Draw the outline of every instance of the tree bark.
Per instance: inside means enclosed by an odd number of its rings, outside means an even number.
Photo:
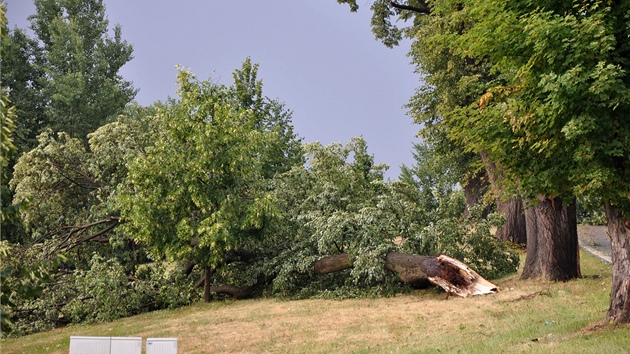
[[[481,170],[476,173],[474,177],[467,181],[463,188],[466,201],[467,207],[464,212],[463,217],[465,218],[469,216],[471,208],[484,202],[483,197],[489,185],[486,174]],[[492,209],[492,205],[487,205],[484,209],[482,213],[482,218],[486,218]]]
[[[502,227],[498,229],[495,235],[498,238],[505,241],[510,241],[517,244],[527,244],[527,235],[526,220],[523,208],[523,204],[521,199],[513,198],[506,201],[501,201],[497,200],[497,212],[505,216],[505,222]]]
[[[630,224],[630,220],[624,218],[621,209],[606,203],[605,210],[608,222],[608,232],[611,240],[612,266],[612,283],[609,309],[607,313],[606,320],[610,323],[630,323]]]
[[[242,287],[231,285],[223,285],[221,286],[211,287],[210,290],[211,293],[218,293],[227,294],[232,296],[236,299],[242,299],[246,298],[253,293],[256,288],[256,285]]]
[[[563,205],[562,197],[550,198],[544,198],[540,197],[537,205],[527,210],[527,252],[522,279],[526,279],[543,277],[551,281],[566,281],[581,277],[579,262],[579,247],[578,243],[576,209],[574,201],[569,205]]]
[[[488,154],[485,152],[480,152],[480,156],[485,166],[495,199],[497,207],[497,212],[505,216],[506,221],[502,228],[497,230],[496,237],[502,240],[507,240],[519,244],[525,244],[527,241],[527,231],[523,207],[522,200],[514,198],[506,201],[501,198],[501,189],[500,182],[502,178],[501,169],[494,162],[490,161]]]
[[[389,252],[386,257],[384,268],[393,271],[407,284],[413,287],[425,287],[430,283],[436,284],[449,292],[464,297],[471,295],[494,293],[498,291],[497,287],[480,276],[462,263],[449,257],[442,255],[437,257],[416,255],[393,252]],[[353,267],[347,253],[325,257],[315,262],[313,271],[317,274],[325,274]]]
[[[352,266],[347,253],[343,253],[335,255],[324,257],[315,262],[314,267],[314,272],[317,274],[325,274],[340,271],[346,269],[353,267]]]
[[[214,275],[214,270],[210,267],[209,266],[205,266],[204,271],[204,302],[210,302],[211,298],[211,292],[212,294],[211,287],[211,280],[213,273]]]

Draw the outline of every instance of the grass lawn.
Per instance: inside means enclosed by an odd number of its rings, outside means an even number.
[[[609,302],[611,267],[583,252],[581,260],[583,278],[565,283],[552,283],[541,281],[521,281],[517,275],[494,281],[502,290],[497,294],[464,298],[452,296],[445,300],[445,294],[432,289],[424,290],[389,298],[346,300],[314,300],[284,301],[264,299],[203,303],[175,310],[153,312],[108,323],[69,327],[14,339],[2,339],[0,353],[68,353],[70,335],[91,336],[124,336],[149,337],[178,337],[179,353],[259,353],[263,352],[294,353],[391,353],[522,353],[624,353],[630,351],[630,325],[608,325],[604,321]]]

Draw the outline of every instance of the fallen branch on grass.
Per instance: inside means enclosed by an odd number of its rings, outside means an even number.
[[[471,295],[478,295],[494,293],[498,292],[498,287],[485,279],[461,262],[457,260],[444,255],[436,257],[407,254],[395,252],[391,252],[386,255],[385,269],[396,272],[403,282],[415,287],[420,287],[429,282],[439,286],[449,293],[464,297]],[[325,274],[353,267],[346,253],[324,257],[314,263],[314,270],[316,274]]]

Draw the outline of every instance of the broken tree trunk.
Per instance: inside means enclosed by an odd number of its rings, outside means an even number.
[[[243,286],[227,285],[213,286],[208,290],[212,293],[221,294],[226,294],[231,296],[235,299],[243,299],[248,298],[261,288],[269,283],[271,279],[262,275],[258,277],[258,278],[256,283],[251,285]]]
[[[242,286],[242,287],[230,285],[224,285],[220,286],[210,287],[210,293],[218,293],[231,295],[235,299],[244,299],[250,296],[256,288],[256,285],[248,286]]]
[[[385,268],[395,272],[405,283],[415,287],[421,287],[429,282],[439,286],[449,293],[465,297],[469,295],[478,295],[498,292],[498,287],[485,279],[461,262],[445,255],[441,255],[437,257],[414,255],[395,252],[391,252],[386,255]],[[353,267],[347,253],[336,255],[325,257],[315,262],[313,271],[317,274],[325,274]]]

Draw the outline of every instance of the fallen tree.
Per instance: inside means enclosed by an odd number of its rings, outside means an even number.
[[[389,252],[386,257],[384,268],[395,272],[403,282],[413,287],[424,287],[429,282],[439,286],[450,294],[454,294],[464,297],[471,295],[478,295],[498,292],[498,287],[485,279],[461,262],[457,260],[444,255],[436,256],[424,256],[394,252]],[[352,267],[348,254],[344,253],[336,255],[325,257],[315,262],[314,268],[315,274],[324,274],[338,271]]]
[[[463,297],[471,295],[480,295],[498,292],[498,287],[482,277],[463,263],[446,255],[434,256],[425,256],[395,252],[389,252],[386,257],[384,268],[396,273],[403,282],[415,288],[422,288],[427,286],[431,283],[441,287],[449,294],[453,294]],[[352,264],[347,252],[321,258],[314,263],[313,270],[315,274],[327,274],[351,268]],[[245,286],[241,287],[230,285],[211,287],[210,292],[232,295],[236,299],[247,298],[260,284],[252,286]]]

